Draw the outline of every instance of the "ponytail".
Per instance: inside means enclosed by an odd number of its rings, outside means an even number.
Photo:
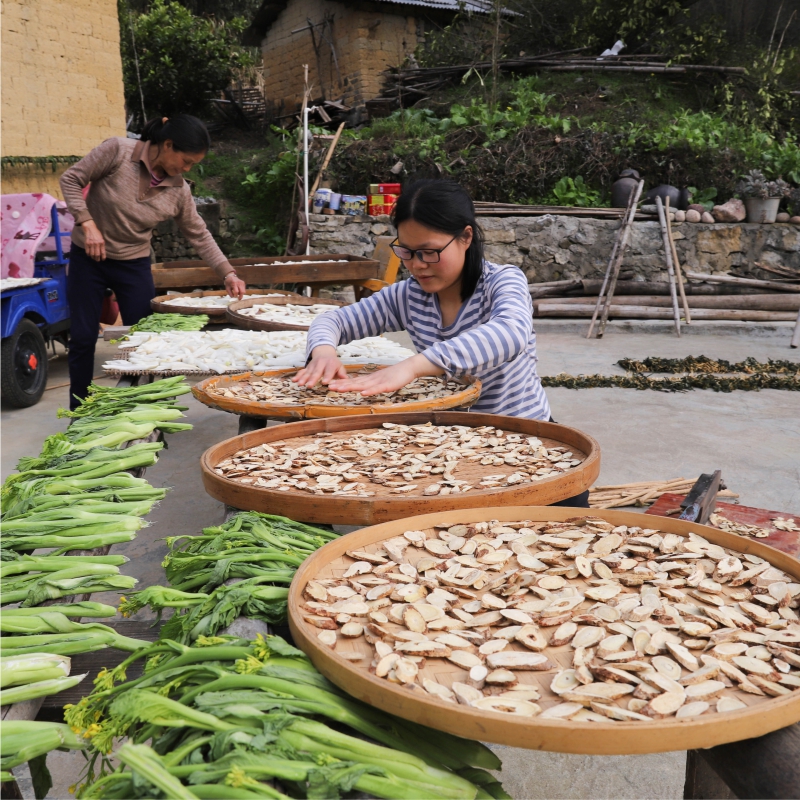
[[[160,144],[167,140],[171,140],[175,151],[194,154],[207,152],[211,144],[209,133],[204,123],[195,116],[180,114],[173,117],[154,117],[145,124],[141,134],[142,141]]]
[[[484,252],[484,234],[476,220],[473,202],[466,190],[458,184],[449,180],[433,180],[428,179],[415,182],[403,190],[394,207],[393,215],[395,226],[407,220],[413,220],[434,230],[454,236],[461,234],[468,225],[473,231],[471,243],[465,254],[465,261],[461,279],[461,298],[463,302],[471,297],[483,272]]]

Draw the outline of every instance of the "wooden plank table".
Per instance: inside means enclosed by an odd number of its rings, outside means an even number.
[[[733,522],[757,526],[770,530],[769,536],[758,540],[761,542],[800,559],[800,533],[796,532],[778,530],[772,525],[772,520],[777,517],[792,519],[800,527],[800,515],[793,515],[787,512],[775,511],[718,501],[715,506],[715,511]],[[678,516],[681,510],[679,505],[686,495],[670,493],[661,496],[645,513],[660,516]],[[666,512],[679,510],[671,515]]]
[[[378,261],[358,256],[335,254],[324,254],[312,256],[292,257],[292,264],[275,264],[270,261],[286,261],[290,258],[233,259],[230,263],[236,268],[236,273],[247,285],[308,284],[326,285],[382,278],[384,270]],[[203,286],[219,286],[222,282],[216,272],[201,261],[183,261],[153,266],[152,273],[156,289],[166,289],[195,288]],[[334,258],[348,258],[347,262],[324,263]],[[259,262],[258,267],[253,261]]]
[[[89,671],[87,678],[75,687],[57,694],[0,707],[0,721],[42,719],[63,722],[63,706],[68,703],[77,703],[86,692],[103,666],[113,667],[122,662],[129,654],[112,648],[72,657],[70,673],[74,675]],[[120,622],[110,625],[126,636],[154,641],[158,636],[158,627],[148,630],[149,624]],[[91,592],[78,596],[70,596],[44,601],[42,607],[90,600]],[[2,798],[23,798],[15,780],[2,783]],[[76,556],[108,555],[111,545],[93,549],[68,551],[65,555]],[[163,440],[163,433],[156,429],[149,437],[128,442],[125,447],[140,443]],[[118,381],[117,386],[136,386],[144,376],[124,376]],[[143,477],[147,469],[143,467],[129,470],[134,477]],[[131,676],[138,670],[140,674],[144,666],[137,663],[132,667]],[[104,662],[95,669],[91,664]]]
[[[800,798],[800,723],[757,738],[743,740],[703,750],[687,751],[686,779],[683,798],[776,798]],[[769,536],[758,540],[800,559],[800,533],[775,529],[771,522],[776,516],[792,519],[800,526],[800,516],[753,507],[716,502],[716,512],[732,521],[771,529]],[[665,494],[644,513],[657,516],[675,516],[667,513],[679,509],[685,494]]]
[[[79,684],[57,694],[44,697],[38,719],[49,719],[53,721],[63,721],[63,707],[68,704],[74,704],[91,691],[95,679],[100,671],[105,668],[112,670],[132,654],[110,647],[104,649],[72,656],[71,674],[79,674],[88,673],[86,678]],[[154,625],[155,620],[138,620],[117,619],[103,622],[123,636],[153,642],[157,641],[163,621]],[[127,670],[127,679],[132,680],[143,674],[144,662],[140,660],[133,663]]]

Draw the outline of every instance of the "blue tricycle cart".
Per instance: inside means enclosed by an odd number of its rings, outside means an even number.
[[[57,210],[54,204],[51,210],[52,232],[55,242],[55,252],[41,252],[42,260],[36,260],[34,277],[42,280],[35,284],[2,291],[2,308],[0,316],[2,343],[0,370],[0,385],[3,401],[11,406],[24,407],[35,405],[40,399],[46,387],[48,370],[47,346],[58,340],[67,347],[70,318],[66,289],[66,277],[67,259],[63,253],[62,238],[70,236],[60,230]]]

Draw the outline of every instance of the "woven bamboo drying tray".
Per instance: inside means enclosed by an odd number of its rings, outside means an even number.
[[[323,305],[330,305],[331,309],[341,307],[348,304],[330,299],[316,298],[309,298],[297,296],[289,298],[271,298],[242,300],[231,304],[224,311],[229,322],[240,328],[257,331],[308,331],[310,325],[293,325],[256,318],[244,315],[240,313],[242,309],[250,308],[257,305],[298,305],[302,306]]]
[[[211,317],[226,317],[226,307],[206,307],[184,306],[169,303],[165,301],[174,300],[180,297],[196,297],[224,296],[229,293],[224,290],[206,290],[202,291],[196,291],[182,295],[161,295],[151,299],[151,309],[158,313],[176,313],[190,315],[205,314]],[[282,295],[288,298],[301,299],[300,295],[293,292],[275,289],[265,290],[253,290],[247,289],[246,294],[265,295]]]
[[[416,516],[363,529],[337,539],[312,554],[299,569],[290,587],[289,622],[294,640],[326,677],[351,695],[375,707],[420,724],[471,739],[536,750],[602,755],[635,754],[704,748],[747,738],[757,737],[800,721],[800,689],[781,698],[735,693],[748,707],[743,710],[681,719],[669,718],[629,722],[580,722],[544,719],[489,712],[440,700],[422,690],[412,691],[375,676],[367,670],[374,653],[363,638],[338,640],[335,652],[318,640],[319,630],[303,620],[304,589],[310,580],[340,577],[353,560],[344,551],[361,550],[376,552],[382,542],[410,530],[430,530],[434,524],[457,524],[492,520],[507,521],[565,521],[582,512],[617,525],[639,526],[645,524],[686,537],[692,531],[713,543],[741,553],[754,554],[800,581],[800,562],[786,554],[752,540],[701,525],[667,518],[650,519],[636,513],[591,509],[526,507],[503,507],[462,510]],[[443,659],[427,659],[421,673],[449,687],[453,681],[465,681],[466,671]],[[520,680],[542,688],[541,706],[544,710],[557,702],[546,689],[556,671],[517,673]],[[569,646],[546,649],[549,658],[558,662],[557,669],[572,665]],[[364,655],[359,667],[336,652],[358,652]],[[409,547],[406,556],[415,561],[414,548]]]
[[[328,524],[367,525],[400,519],[417,513],[479,508],[503,504],[547,505],[581,493],[594,483],[600,471],[600,447],[594,439],[576,429],[561,425],[520,418],[471,412],[436,411],[424,413],[399,413],[334,417],[270,427],[228,439],[208,449],[200,459],[204,487],[211,496],[235,508],[283,515],[299,521]],[[505,431],[538,437],[546,447],[566,446],[583,460],[580,465],[559,475],[533,482],[498,488],[480,489],[444,496],[394,495],[384,486],[374,486],[375,496],[366,498],[318,495],[299,490],[280,491],[241,483],[217,474],[215,468],[217,464],[239,451],[267,443],[290,441],[300,446],[311,441],[317,432],[330,432],[337,438],[348,439],[357,431],[375,429],[386,423],[416,425],[430,423],[437,426],[454,425],[477,427],[490,425]],[[474,482],[497,471],[497,467],[471,463],[458,470],[461,478]]]
[[[196,399],[207,406],[231,413],[254,417],[266,417],[276,419],[296,420],[358,415],[395,413],[401,411],[427,411],[466,408],[472,405],[480,397],[481,381],[471,377],[465,378],[463,390],[446,397],[430,400],[414,400],[389,404],[357,405],[330,405],[318,403],[282,405],[256,401],[223,397],[213,393],[212,389],[223,389],[240,382],[252,379],[279,377],[293,375],[299,370],[292,368],[267,371],[251,372],[227,376],[212,377],[201,382],[191,389]],[[349,372],[357,372],[371,365],[349,365],[344,368]],[[378,369],[386,368],[378,365]]]

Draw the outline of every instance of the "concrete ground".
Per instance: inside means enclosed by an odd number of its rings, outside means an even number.
[[[678,394],[619,389],[557,390],[547,390],[554,418],[596,437],[603,451],[600,484],[694,476],[720,468],[729,487],[741,494],[741,503],[800,514],[800,401],[795,393],[773,390],[722,394],[699,390]],[[205,494],[200,479],[199,456],[210,446],[237,433],[237,418],[205,407],[187,397],[188,417],[195,430],[169,437],[169,447],[146,476],[155,485],[173,488],[150,518],[152,526],[141,531],[134,542],[114,548],[132,558],[124,572],[138,578],[140,587],[163,582],[164,536],[198,533],[202,527],[222,521],[223,507]],[[503,785],[516,800],[547,798],[682,798],[685,756],[682,752],[639,756],[597,757],[529,751],[497,746],[505,767],[502,772]],[[610,326],[603,340],[586,341],[578,329],[546,323],[537,325],[540,374],[620,373],[614,362],[623,357],[704,355],[734,361],[747,357],[800,360],[800,351],[788,349],[788,333],[782,329],[737,335],[707,325],[678,340],[671,333],[629,332]],[[66,420],[56,420],[55,411],[68,402],[66,361],[62,356],[51,364],[50,387],[40,404],[30,409],[1,408],[0,419],[2,438],[2,478],[11,473],[19,456],[37,453],[45,435],[66,429]],[[84,763],[81,755],[54,753],[49,759],[56,784],[49,797],[66,798]],[[99,343],[96,375],[101,374],[100,364],[114,352],[114,345]],[[404,333],[392,336],[406,342]]]

